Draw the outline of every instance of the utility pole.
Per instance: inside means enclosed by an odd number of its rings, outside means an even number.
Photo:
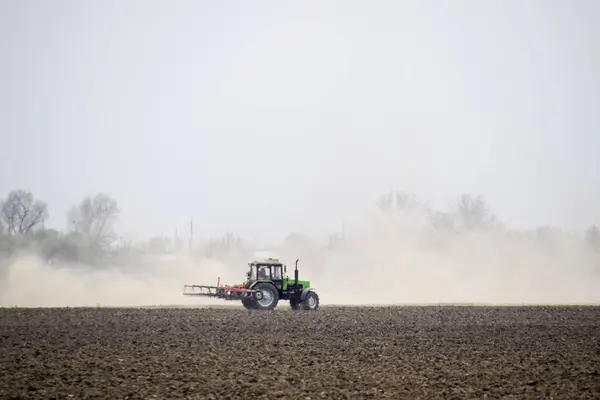
[[[189,244],[189,248],[190,252],[192,250],[193,240],[193,218],[191,218],[190,221],[190,231]]]

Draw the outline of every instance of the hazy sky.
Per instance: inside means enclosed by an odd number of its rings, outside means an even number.
[[[548,223],[578,228],[600,219],[600,1],[593,1],[294,1],[48,1],[0,0],[0,197],[15,188],[26,188],[48,203],[53,226],[64,228],[66,210],[83,197],[103,190],[122,205],[125,234],[170,234],[177,225],[182,231],[192,215],[199,235],[214,235],[230,230],[263,238],[277,237],[292,229],[317,231],[336,228],[341,220],[373,204],[379,194],[393,188],[412,192],[442,207],[462,192],[484,195],[501,219],[518,227]]]

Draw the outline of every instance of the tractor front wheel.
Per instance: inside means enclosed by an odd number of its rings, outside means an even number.
[[[253,289],[257,291],[254,296],[255,309],[262,310],[273,310],[277,306],[279,299],[279,294],[276,288],[272,284],[266,283],[258,283]]]
[[[318,309],[319,305],[319,297],[316,292],[312,291],[311,291],[309,292],[308,292],[303,302],[302,301],[302,306],[304,310],[309,310],[313,311]]]

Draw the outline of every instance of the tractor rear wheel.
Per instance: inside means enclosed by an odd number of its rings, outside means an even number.
[[[302,303],[302,306],[304,310],[309,310],[313,311],[318,309],[319,305],[319,297],[316,292],[312,291],[311,291],[307,293],[306,297]]]
[[[256,300],[252,297],[247,297],[242,299],[242,304],[246,309],[251,310],[256,308]]]
[[[254,295],[254,299],[255,309],[264,310],[273,310],[277,306],[279,299],[279,294],[276,288],[272,284],[266,283],[258,283],[253,289],[258,291]]]

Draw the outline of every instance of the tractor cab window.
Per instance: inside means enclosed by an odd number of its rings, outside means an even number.
[[[249,274],[249,279],[252,280],[256,280],[257,278],[257,268],[255,265],[251,265],[250,267]]]
[[[283,279],[282,272],[282,266],[273,266],[272,269],[272,280],[281,280]]]
[[[258,266],[258,279],[261,280],[267,280],[271,279],[270,267],[262,265],[263,266]]]

